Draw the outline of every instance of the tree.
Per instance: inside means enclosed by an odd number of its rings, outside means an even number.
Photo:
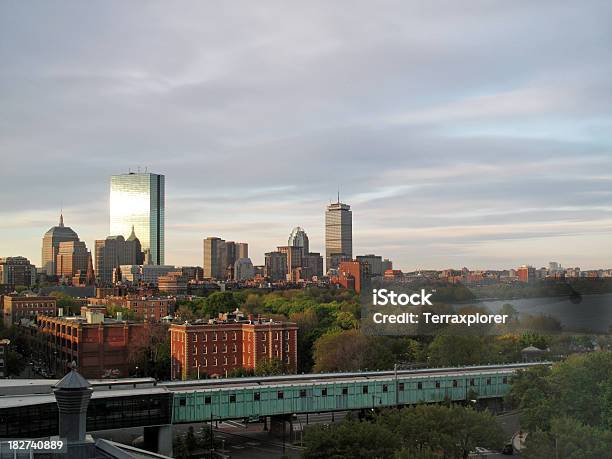
[[[266,376],[281,375],[289,373],[286,363],[285,365],[282,360],[273,358],[271,359],[264,359],[259,361],[256,366],[255,371],[255,375],[260,376]]]
[[[322,425],[316,425],[308,428],[305,433],[305,443],[306,447],[303,454],[304,459],[359,458],[367,459],[392,457],[394,452],[399,446],[399,439],[386,426],[365,421],[350,420],[328,426]]]
[[[216,318],[219,313],[232,312],[239,306],[239,303],[232,292],[214,292],[207,297],[204,307],[201,310],[202,313],[212,318]]]
[[[56,303],[58,308],[63,308],[65,315],[74,314],[80,314],[80,303],[73,297],[67,294],[62,292],[55,291],[51,292],[50,296],[56,297]]]
[[[478,336],[468,336],[446,335],[442,334],[437,336],[430,344],[427,350],[430,365],[443,367],[484,363],[489,363],[497,358],[491,353],[492,347],[485,344],[484,339]]]
[[[351,371],[370,369],[384,369],[393,368],[395,361],[393,353],[385,343],[384,337],[377,337],[365,336],[357,329],[330,332],[322,336],[314,343],[314,372]]]
[[[612,432],[589,426],[569,417],[561,417],[552,419],[550,431],[537,430],[527,435],[526,446],[523,454],[526,459],[547,459],[555,457],[573,459],[598,459],[610,456],[610,445],[612,445]]]

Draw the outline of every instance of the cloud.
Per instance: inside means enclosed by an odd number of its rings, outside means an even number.
[[[176,264],[201,264],[201,238],[212,235],[249,242],[255,263],[262,263],[264,252],[284,243],[293,225],[305,226],[314,249],[323,251],[323,209],[340,185],[342,198],[353,205],[356,252],[374,252],[393,259],[400,268],[457,266],[506,267],[525,262],[540,264],[564,254],[564,263],[592,267],[603,264],[597,243],[612,243],[609,230],[612,158],[609,42],[612,38],[609,2],[470,2],[469,6],[452,1],[323,3],[244,2],[219,4],[148,2],[137,7],[123,2],[7,2],[0,4],[0,256],[22,254],[39,264],[41,235],[53,224],[62,205],[68,222],[88,244],[107,235],[109,175],[141,167],[167,175],[167,261]]]

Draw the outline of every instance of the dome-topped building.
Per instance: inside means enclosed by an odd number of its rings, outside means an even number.
[[[49,275],[56,275],[56,268],[57,256],[60,242],[80,241],[77,233],[70,228],[64,225],[63,214],[60,214],[59,224],[50,228],[43,237],[42,246],[42,269]]]
[[[304,229],[298,226],[292,230],[288,240],[288,245],[292,247],[298,247],[302,249],[303,254],[309,254],[309,242],[308,237]]]

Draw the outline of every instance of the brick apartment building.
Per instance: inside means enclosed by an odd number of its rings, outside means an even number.
[[[8,295],[2,297],[2,301],[3,319],[4,325],[8,327],[16,323],[23,318],[32,319],[38,315],[57,316],[57,305],[55,297],[39,296],[16,296]]]
[[[136,314],[137,318],[149,322],[158,322],[163,318],[174,312],[176,302],[175,298],[141,297],[109,297],[104,299],[95,298],[89,299],[89,306],[116,306],[130,310]]]
[[[238,368],[254,369],[259,362],[268,359],[279,359],[293,372],[297,372],[297,324],[257,319],[246,320],[243,315],[235,313],[231,315],[225,315],[225,319],[204,324],[172,324],[170,328],[171,340],[171,379],[188,379],[225,376],[229,372]]]
[[[357,293],[360,293],[369,275],[368,264],[360,261],[341,261],[338,266],[338,274],[337,278],[333,279],[333,282],[339,284],[344,288],[353,290]]]
[[[143,343],[146,332],[146,324],[123,321],[105,318],[99,311],[82,308],[82,315],[71,317],[56,317],[38,316],[35,326],[29,328],[32,338],[32,347],[35,354],[48,365],[49,369],[58,376],[63,376],[72,360],[76,362],[80,372],[85,378],[128,377],[131,371],[130,353],[136,349],[139,344]]]
[[[7,366],[7,360],[8,348],[10,344],[10,340],[6,339],[0,339],[0,379],[8,377]]]

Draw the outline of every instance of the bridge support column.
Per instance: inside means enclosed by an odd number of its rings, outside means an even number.
[[[144,449],[161,454],[166,456],[173,457],[172,447],[173,443],[172,429],[172,425],[163,425],[161,426],[154,426],[144,427]]]
[[[292,415],[279,415],[270,417],[270,425],[269,430],[270,434],[279,437],[284,438],[285,441],[289,441],[292,439],[293,427],[291,419],[292,419]]]

